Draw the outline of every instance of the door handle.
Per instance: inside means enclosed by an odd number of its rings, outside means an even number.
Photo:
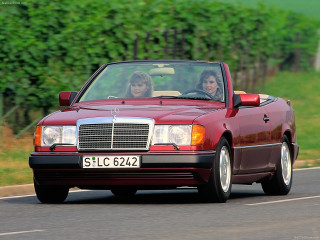
[[[265,114],[263,120],[266,122],[270,121],[270,118],[266,115]]]

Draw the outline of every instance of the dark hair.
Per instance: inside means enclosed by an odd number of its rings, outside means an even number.
[[[217,84],[220,89],[222,89],[222,85],[219,77],[216,71],[209,69],[207,69],[203,71],[202,72],[200,76],[200,79],[196,87],[197,88],[203,90],[203,85],[202,85],[205,79],[209,78],[211,76],[215,77]]]
[[[223,97],[222,92],[223,86],[221,81],[219,77],[217,72],[211,69],[206,69],[201,73],[200,78],[198,84],[196,86],[197,89],[199,89],[203,90],[203,84],[204,80],[208,79],[211,76],[213,76],[216,80],[218,87],[214,96],[216,98],[220,100],[223,100]]]
[[[153,88],[152,84],[152,80],[150,76],[147,74],[141,71],[135,71],[131,76],[129,80],[129,84],[125,97],[132,98],[134,97],[131,92],[131,84],[137,82],[141,81],[147,85],[148,89],[142,97],[151,97],[152,95]]]

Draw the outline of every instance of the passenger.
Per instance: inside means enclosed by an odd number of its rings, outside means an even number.
[[[131,76],[129,80],[129,84],[127,92],[125,96],[128,98],[140,98],[151,97],[153,89],[152,85],[152,81],[151,77],[147,74],[143,72],[139,71],[135,71]]]
[[[216,71],[208,69],[202,72],[200,76],[200,79],[196,87],[209,93],[217,100],[223,100],[222,91],[222,87],[223,87],[221,82]]]

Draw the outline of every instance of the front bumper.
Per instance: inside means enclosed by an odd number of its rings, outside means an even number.
[[[82,169],[82,155],[48,155],[33,153],[29,158],[29,166],[33,169],[35,181],[41,185],[66,185],[71,187],[76,186],[91,188],[106,188],[116,185],[134,185],[142,188],[149,186],[194,186],[206,183],[209,179],[215,152],[208,152],[204,153],[180,154],[140,154],[141,158],[141,167],[137,169],[130,168],[118,169]]]

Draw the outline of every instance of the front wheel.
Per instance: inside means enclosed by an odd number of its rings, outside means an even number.
[[[219,140],[215,158],[213,163],[213,167],[211,173],[208,183],[204,185],[200,185],[198,188],[198,191],[205,201],[210,202],[222,202],[220,203],[226,202],[229,197],[231,192],[232,182],[232,164],[230,152],[230,146],[227,140],[224,137]]]
[[[37,197],[41,203],[62,203],[67,197],[69,192],[69,188],[64,186],[43,186],[39,185],[35,182],[34,181],[34,186]]]
[[[287,136],[284,136],[283,138],[281,150],[280,160],[277,165],[277,167],[275,173],[273,177],[270,181],[261,183],[264,191],[267,195],[285,195],[289,193],[292,185],[292,160],[291,153]]]

